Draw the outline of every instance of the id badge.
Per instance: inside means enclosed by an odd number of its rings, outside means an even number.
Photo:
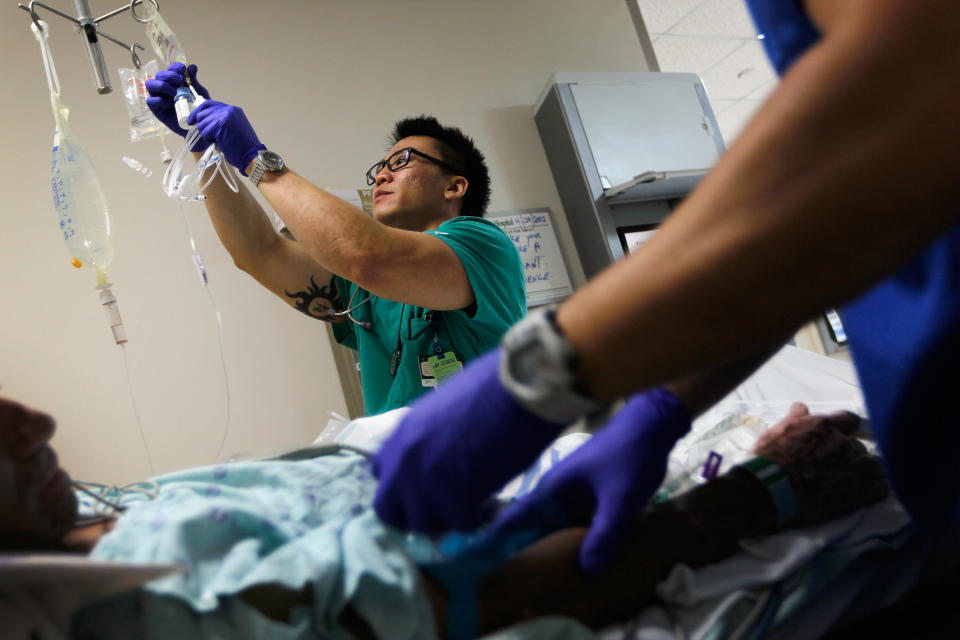
[[[463,369],[463,363],[453,351],[446,351],[442,355],[422,356],[419,358],[422,386],[427,387],[435,387],[446,379]]]

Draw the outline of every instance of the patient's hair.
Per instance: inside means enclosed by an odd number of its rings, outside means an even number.
[[[460,215],[483,217],[489,203],[491,190],[489,174],[484,155],[477,149],[473,140],[458,128],[442,126],[434,116],[422,115],[398,121],[391,136],[391,146],[404,138],[412,136],[426,136],[438,140],[442,160],[452,165],[468,180],[468,187],[462,201]]]

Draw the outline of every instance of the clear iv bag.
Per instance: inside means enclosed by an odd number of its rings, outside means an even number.
[[[171,28],[151,2],[144,2],[143,6],[146,13],[146,32],[147,38],[151,44],[156,55],[167,67],[174,62],[187,63],[187,59],[178,39]]]
[[[90,266],[96,270],[98,283],[102,284],[106,281],[105,270],[113,260],[113,250],[109,207],[93,163],[71,130],[68,123],[69,109],[61,104],[58,96],[52,93],[51,98],[57,125],[53,144],[51,166],[51,188],[55,207],[59,220],[59,226],[68,249],[79,266]]]

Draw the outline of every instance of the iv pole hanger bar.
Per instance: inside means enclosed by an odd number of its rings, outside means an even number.
[[[73,0],[79,24],[83,33],[87,54],[96,80],[98,93],[105,94],[112,91],[109,75],[99,42],[96,26],[86,0]]]
[[[97,84],[97,93],[106,94],[112,91],[109,76],[98,38],[98,34],[124,48],[130,53],[135,67],[139,69],[142,65],[135,49],[145,50],[139,43],[129,45],[100,30],[99,23],[129,10],[136,17],[134,7],[145,0],[133,0],[127,5],[94,19],[91,14],[86,0],[73,0],[77,17],[67,14],[36,0],[31,0],[28,7],[18,3],[18,7],[30,13],[32,21],[42,30],[35,7],[41,7],[73,23],[80,29],[89,61]],[[155,6],[159,6],[155,0],[150,0]]]

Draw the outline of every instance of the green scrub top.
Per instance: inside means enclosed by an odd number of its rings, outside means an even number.
[[[420,357],[433,356],[435,327],[443,351],[453,351],[465,364],[496,346],[509,328],[526,314],[525,283],[521,258],[509,237],[494,223],[480,217],[462,216],[444,222],[437,229],[424,232],[440,238],[456,253],[467,275],[476,299],[473,316],[462,310],[437,312],[440,320],[431,325],[432,310],[393,301],[371,295],[345,279],[336,277],[341,299],[346,303],[355,292],[353,307],[370,296],[370,303],[360,305],[352,314],[358,322],[371,322],[371,329],[367,330],[352,322],[333,324],[334,334],[339,344],[358,350],[365,411],[367,415],[374,415],[406,405],[431,389],[422,385],[420,371]],[[398,338],[402,345],[402,354],[396,376],[390,374],[391,357],[397,348]]]

